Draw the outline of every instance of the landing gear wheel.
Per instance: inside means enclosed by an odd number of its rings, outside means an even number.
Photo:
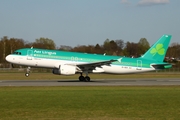
[[[88,76],[86,76],[85,79],[86,82],[89,82],[90,81],[90,77]]]
[[[25,76],[28,77],[29,75],[29,73],[25,73]]]
[[[90,77],[88,75],[88,71],[86,74],[86,77],[83,76],[81,72],[79,78],[79,81],[83,81],[88,82],[90,81]]]
[[[79,75],[79,81],[84,81],[85,79],[85,77],[81,75],[80,77]]]

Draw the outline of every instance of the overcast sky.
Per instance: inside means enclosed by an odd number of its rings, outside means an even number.
[[[43,37],[51,39],[56,43],[56,46],[64,45],[68,45],[73,47],[79,45],[94,45],[98,44],[102,45],[104,41],[108,38],[111,40],[122,39],[126,42],[137,42],[143,37],[147,39],[151,45],[164,34],[172,34],[172,39],[171,43],[176,42],[180,43],[180,0],[0,0],[0,39],[4,36],[8,36],[10,38],[21,38],[26,41],[33,42],[38,38]]]

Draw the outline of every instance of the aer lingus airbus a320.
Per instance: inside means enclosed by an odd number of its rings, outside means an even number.
[[[20,65],[27,66],[27,71],[24,76],[29,76],[30,68],[31,67],[51,68],[53,74],[64,75],[72,75],[78,73],[80,73],[79,80],[82,81],[90,81],[90,76],[89,78],[88,73],[109,73],[116,74],[137,73],[151,71],[165,69],[170,68],[173,66],[171,64],[164,62],[163,61],[167,51],[169,43],[170,43],[171,35],[163,35],[145,54],[138,58],[131,58],[119,56],[100,55],[96,54],[89,54],[85,53],[71,52],[55,50],[40,49],[34,48],[25,48],[16,50],[15,52],[7,56],[6,55],[6,60],[11,63]],[[83,77],[83,72],[87,76]]]

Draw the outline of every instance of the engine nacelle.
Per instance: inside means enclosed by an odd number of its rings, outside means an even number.
[[[54,68],[52,72],[54,74],[55,74],[62,75],[60,74],[65,75],[74,75],[76,72],[76,66],[66,65],[60,65],[59,68]]]

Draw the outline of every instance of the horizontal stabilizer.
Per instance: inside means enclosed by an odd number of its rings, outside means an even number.
[[[151,66],[157,70],[170,68],[172,67],[172,64],[152,64]]]

